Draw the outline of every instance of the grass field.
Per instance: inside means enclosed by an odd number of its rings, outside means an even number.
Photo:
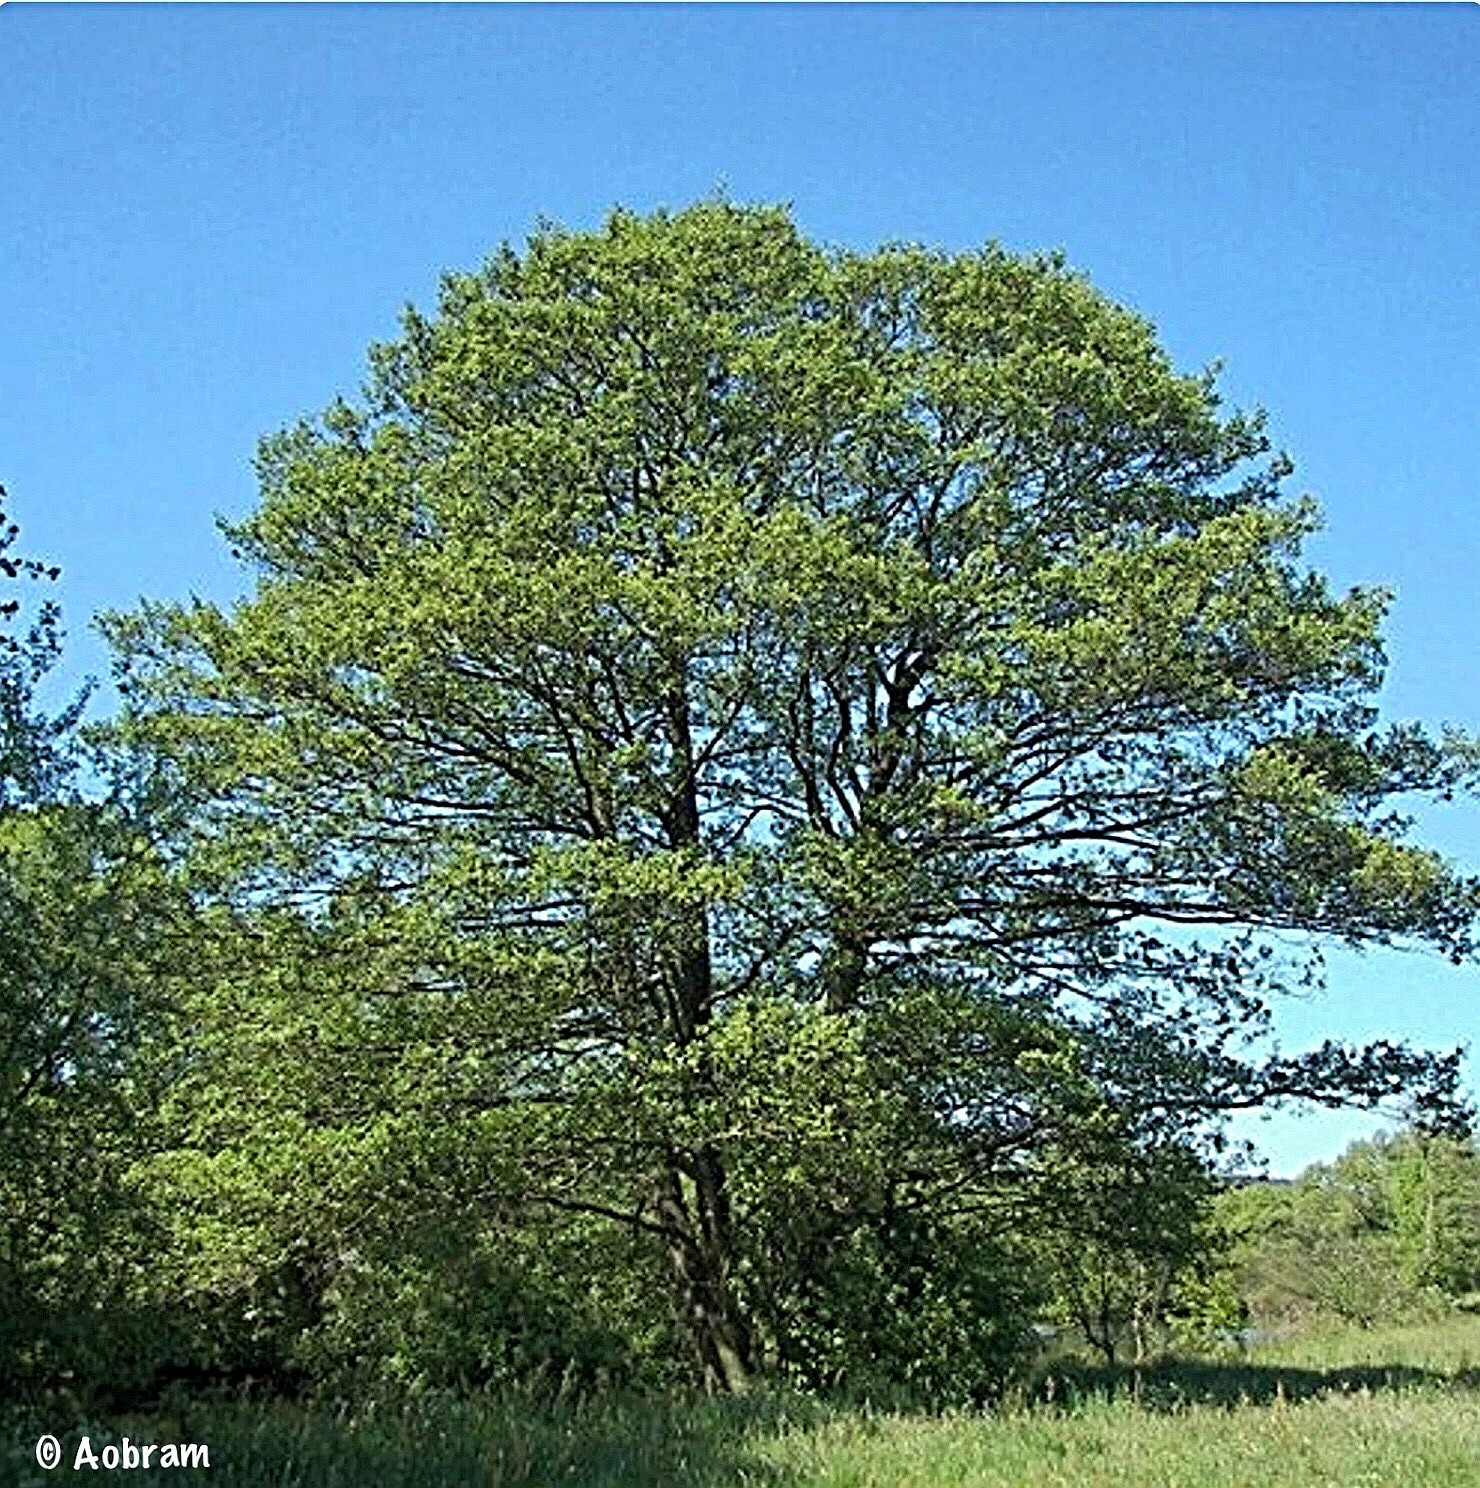
[[[122,1441],[206,1443],[210,1452],[209,1481],[244,1488],[742,1488],[1216,1488],[1480,1488],[1480,1318],[1466,1317],[1421,1327],[1298,1337],[1227,1359],[1177,1360],[1114,1374],[1066,1364],[1036,1394],[990,1413],[911,1414],[769,1399],[677,1405],[575,1405],[549,1409],[509,1403],[442,1403],[383,1413],[337,1414],[285,1406],[222,1405],[94,1423],[11,1417],[0,1482],[26,1485],[76,1479],[72,1461],[84,1429],[95,1451]],[[35,1465],[32,1447],[40,1430],[53,1431],[64,1448],[62,1464],[47,1474]],[[201,1482],[203,1470],[114,1472],[135,1485]]]

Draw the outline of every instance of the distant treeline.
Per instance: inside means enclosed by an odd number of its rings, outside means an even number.
[[[1356,1144],[1335,1162],[1311,1167],[1291,1184],[1252,1184],[1222,1193],[1213,1205],[1219,1273],[1260,1324],[1319,1314],[1364,1325],[1456,1306],[1480,1307],[1480,1155],[1473,1140],[1411,1132]]]

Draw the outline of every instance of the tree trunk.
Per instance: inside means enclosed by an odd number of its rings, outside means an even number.
[[[712,1151],[673,1155],[660,1181],[660,1212],[669,1231],[668,1254],[676,1284],[679,1316],[699,1368],[704,1388],[713,1393],[743,1394],[749,1387],[752,1368],[751,1332],[730,1288],[733,1248],[722,1165]]]
[[[849,1010],[855,1003],[862,986],[867,960],[867,945],[861,936],[844,934],[837,937],[825,974],[825,1006],[829,1013],[840,1014]]]
[[[711,1143],[671,1153],[660,1181],[659,1207],[670,1237],[667,1248],[677,1288],[677,1304],[707,1391],[742,1394],[749,1386],[752,1363],[752,1335],[731,1288],[735,1252],[732,1219],[722,1156]],[[671,967],[673,1032],[681,1045],[701,1038],[712,1014],[715,988],[707,906],[698,902],[679,909]],[[687,659],[674,656],[666,709],[674,761],[673,791],[663,818],[669,844],[675,849],[701,851],[703,830],[691,724]],[[699,1081],[710,1080],[707,1058],[700,1057]]]

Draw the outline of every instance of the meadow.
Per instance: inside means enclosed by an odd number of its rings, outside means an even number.
[[[151,1415],[68,1422],[31,1413],[9,1421],[2,1482],[21,1488],[71,1476],[76,1445],[86,1430],[95,1450],[128,1434],[135,1441],[194,1441],[209,1444],[211,1481],[246,1488],[713,1488],[1257,1488],[1473,1488],[1480,1480],[1480,1317],[1462,1316],[1427,1325],[1305,1334],[1218,1357],[1169,1357],[1143,1368],[1109,1370],[1063,1359],[994,1410],[938,1414],[765,1395],[741,1401],[532,1403],[528,1401],[431,1399],[389,1408],[320,1408],[253,1402],[176,1404]],[[63,1463],[49,1475],[34,1465],[34,1440],[45,1429],[63,1441]],[[131,1483],[160,1485],[199,1481],[200,1469],[174,1471],[129,1471]]]

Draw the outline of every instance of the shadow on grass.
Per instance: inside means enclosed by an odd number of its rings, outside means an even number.
[[[361,1414],[276,1402],[192,1404],[148,1414],[111,1415],[68,1429],[53,1421],[44,1426],[18,1415],[0,1443],[0,1488],[37,1482],[31,1451],[39,1429],[49,1429],[61,1440],[64,1465],[70,1466],[84,1430],[98,1453],[106,1443],[188,1441],[208,1443],[211,1481],[237,1488],[551,1488],[799,1488],[803,1480],[764,1453],[765,1439],[816,1416],[806,1403],[763,1400],[611,1403],[566,1406],[454,1401]],[[197,1482],[198,1471],[154,1470],[130,1471],[130,1480],[144,1488]]]
[[[1480,1390],[1480,1369],[1442,1371],[1404,1365],[1362,1365],[1321,1368],[1233,1361],[1165,1359],[1139,1366],[1099,1366],[1065,1361],[1046,1373],[1033,1392],[1033,1398],[1043,1403],[1068,1405],[1091,1398],[1133,1398],[1148,1409],[1171,1410],[1195,1404],[1226,1406],[1300,1401],[1328,1395],[1389,1392],[1436,1386]]]
[[[763,1441],[792,1424],[799,1425],[825,1413],[800,1402],[787,1403],[761,1396],[752,1400],[645,1402],[617,1408],[602,1406],[549,1414],[526,1440],[526,1449],[513,1454],[495,1448],[501,1459],[484,1480],[490,1488],[543,1488],[556,1482],[590,1488],[727,1488],[799,1488],[801,1478],[763,1453]],[[467,1481],[452,1475],[449,1484]]]

